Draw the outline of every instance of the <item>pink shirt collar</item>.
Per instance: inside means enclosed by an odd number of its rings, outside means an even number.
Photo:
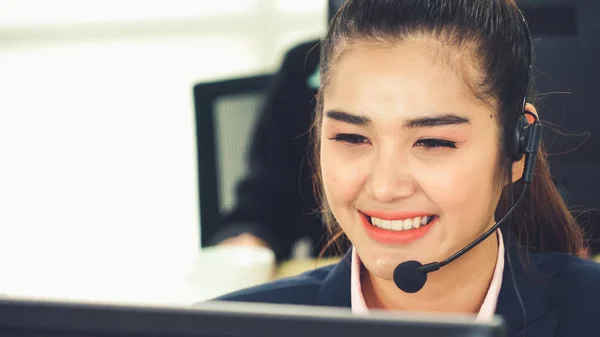
[[[498,229],[497,233],[499,242],[497,259],[495,268],[491,283],[483,303],[477,316],[477,320],[487,320],[492,318],[495,312],[502,281],[504,266],[504,244],[501,231]],[[360,314],[369,313],[362,293],[360,279],[361,262],[356,250],[352,247],[351,278],[351,305],[353,313]]]

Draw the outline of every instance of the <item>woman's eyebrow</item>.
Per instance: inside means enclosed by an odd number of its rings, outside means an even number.
[[[347,112],[345,112],[338,110],[331,110],[326,112],[326,116],[337,121],[355,125],[360,125],[362,126],[370,124],[371,120],[365,116],[352,114]]]
[[[407,119],[403,125],[407,128],[418,128],[431,127],[451,125],[470,124],[470,120],[468,118],[460,116],[456,114],[442,114],[444,115],[430,116],[418,117]]]
[[[441,126],[465,124],[470,124],[470,120],[468,118],[451,113],[438,115],[409,118],[404,123],[404,127],[409,128],[421,128]],[[327,117],[338,121],[354,125],[364,126],[371,123],[371,119],[366,116],[354,114],[338,110],[331,110],[326,112]]]

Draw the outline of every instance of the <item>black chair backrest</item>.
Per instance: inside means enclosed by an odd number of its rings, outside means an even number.
[[[257,76],[225,80],[206,83],[200,83],[194,86],[194,91],[197,143],[197,155],[199,190],[200,229],[201,245],[206,246],[207,242],[216,232],[220,223],[221,215],[232,207],[235,201],[235,186],[237,182],[244,174],[246,170],[246,149],[249,144],[252,132],[263,102],[267,87],[271,79],[271,75],[259,75]]]

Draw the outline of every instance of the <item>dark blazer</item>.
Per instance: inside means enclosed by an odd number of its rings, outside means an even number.
[[[526,308],[527,337],[575,337],[600,336],[600,264],[561,253],[538,253],[526,252],[511,244],[506,244],[506,254],[510,254],[514,269],[514,276],[507,264],[504,270],[503,281],[497,304],[496,313],[505,319],[510,337],[522,337],[525,320],[522,308],[519,303],[513,282],[514,278]],[[257,302],[342,307],[350,307],[350,264],[351,256],[348,252],[340,263],[311,271],[298,276],[236,292],[216,299],[226,301]]]

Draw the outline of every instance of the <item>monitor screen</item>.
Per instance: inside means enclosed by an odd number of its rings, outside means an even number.
[[[125,337],[129,336],[174,337],[192,336],[203,337],[330,337],[334,336],[357,337],[371,336],[386,337],[411,336],[430,337],[505,337],[504,322],[499,318],[484,322],[476,322],[473,317],[440,315],[413,315],[385,312],[374,312],[368,315],[353,315],[350,309],[266,304],[257,304],[226,302],[209,302],[193,307],[157,307],[93,303],[40,301],[0,299],[0,337],[48,336]]]

